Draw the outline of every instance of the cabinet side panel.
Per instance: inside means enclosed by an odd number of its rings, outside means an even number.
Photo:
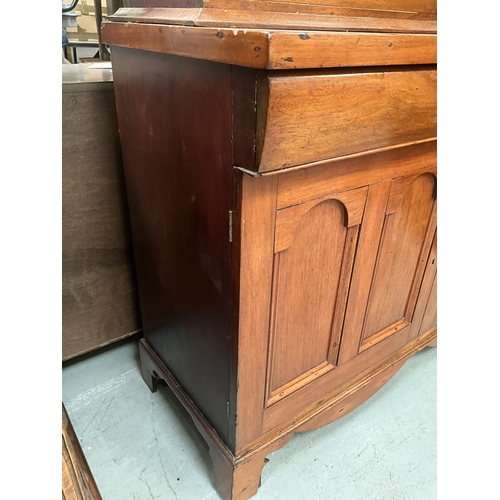
[[[224,441],[230,446],[227,412],[230,376],[230,329],[231,257],[229,237],[229,213],[232,199],[231,144],[231,67],[226,65],[135,50],[112,47],[115,89],[138,278],[140,302],[145,338]]]

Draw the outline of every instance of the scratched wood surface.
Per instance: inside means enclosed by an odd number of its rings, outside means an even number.
[[[296,28],[299,32],[293,32],[279,28],[247,29],[243,23],[226,26],[218,22],[202,27],[192,25],[180,26],[174,24],[172,19],[158,20],[158,24],[153,24],[153,19],[139,23],[125,22],[105,22],[102,29],[102,39],[106,44],[209,60],[242,66],[264,69],[292,69],[407,64],[431,64],[437,62],[437,38],[435,34],[417,34],[413,32],[369,33],[363,31],[366,27],[359,27],[353,32],[345,32],[345,26],[340,26],[338,31],[320,31],[318,26],[302,25]],[[337,50],[330,50],[333,45]]]

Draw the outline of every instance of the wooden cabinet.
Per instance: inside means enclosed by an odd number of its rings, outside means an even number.
[[[145,337],[140,344],[143,377],[153,391],[162,379],[182,401],[208,443],[215,468],[215,485],[223,498],[243,500],[255,494],[267,455],[285,444],[294,434],[333,422],[367,400],[417,351],[436,341],[436,103],[435,11],[432,2],[416,2],[412,13],[392,1],[375,6],[354,1],[331,14],[329,8],[305,2],[292,6],[299,13],[290,17],[285,3],[265,3],[275,13],[271,17],[257,5],[245,10],[226,9],[231,2],[221,0],[211,8],[173,9],[153,5],[119,10],[103,28],[103,40],[111,46],[116,96]]]

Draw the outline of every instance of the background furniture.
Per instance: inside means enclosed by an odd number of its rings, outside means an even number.
[[[111,70],[89,69],[90,64],[62,65],[62,194],[63,258],[62,309],[62,359],[66,360],[138,332],[141,328],[128,214]]]
[[[79,442],[65,408],[62,404],[62,500],[102,500],[101,496],[82,450]]]
[[[111,46],[116,95],[145,336],[140,345],[143,376],[152,390],[163,379],[184,404],[208,443],[215,468],[215,485],[222,497],[243,500],[255,494],[266,455],[287,443],[295,434],[333,422],[369,398],[418,350],[436,343],[436,4],[430,1],[367,0],[343,2],[343,7],[305,2],[235,2],[216,0],[193,6],[190,2],[135,2],[130,0],[103,25],[102,40]]]

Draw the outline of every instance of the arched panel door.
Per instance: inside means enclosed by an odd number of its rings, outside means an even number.
[[[404,177],[369,187],[380,194],[373,204],[367,203],[366,216],[370,215],[380,223],[362,224],[359,247],[355,263],[344,328],[339,363],[344,363],[367,350],[395,336],[408,336],[413,319],[418,297],[436,228],[436,179],[433,173]]]
[[[275,249],[269,344],[266,384],[266,407],[276,403],[303,386],[312,383],[320,376],[335,368],[337,362],[340,339],[359,228],[361,222],[368,189],[361,188],[279,210],[276,219]]]

